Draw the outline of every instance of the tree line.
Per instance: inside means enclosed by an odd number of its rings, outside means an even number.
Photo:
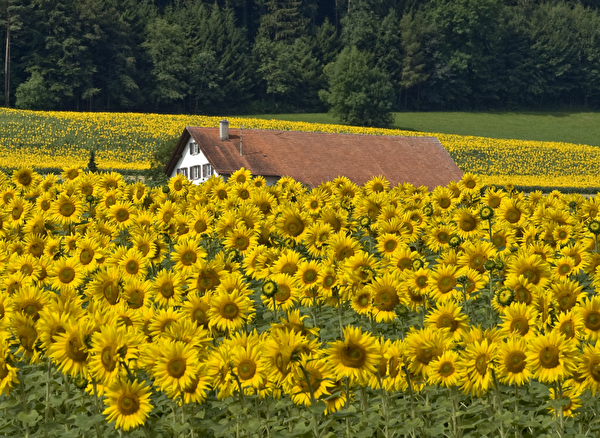
[[[390,122],[386,110],[468,110],[563,107],[570,105],[600,108],[600,0],[546,1],[524,0],[233,0],[0,0],[0,24],[4,32],[3,59],[4,105],[35,109],[171,112],[217,114],[335,110],[352,122],[370,112],[375,114],[368,124],[383,125]]]

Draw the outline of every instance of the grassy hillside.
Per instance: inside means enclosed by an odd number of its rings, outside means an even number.
[[[507,139],[550,141],[600,146],[600,112],[577,112],[555,111],[551,112],[409,112],[395,113],[395,128],[407,131],[428,132]],[[307,122],[314,123],[339,123],[330,115],[322,113],[312,114],[271,114],[250,116],[258,118]]]

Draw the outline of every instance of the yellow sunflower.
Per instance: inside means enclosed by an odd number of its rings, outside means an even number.
[[[381,355],[376,343],[376,339],[368,332],[364,332],[359,328],[349,326],[343,329],[344,340],[339,340],[331,343],[327,351],[325,357],[330,369],[338,380],[344,377],[348,377],[352,383],[365,384],[369,381],[370,376],[377,371],[377,365],[379,364]]]
[[[462,372],[463,364],[457,351],[447,350],[439,356],[431,361],[430,364],[427,379],[429,383],[440,385],[446,387],[453,387],[458,385]]]
[[[527,355],[527,361],[533,374],[533,377],[544,383],[550,383],[565,379],[571,376],[577,368],[576,355],[576,344],[571,340],[566,338],[560,333],[556,331],[552,331],[543,335],[539,335],[531,339],[528,344]]]
[[[159,341],[160,349],[160,355],[156,358],[152,373],[156,385],[165,391],[179,393],[184,389],[192,384],[192,379],[194,379],[199,370],[200,363],[197,351],[186,343],[163,338]]]
[[[500,332],[505,337],[510,338],[516,335],[528,341],[537,336],[539,330],[539,326],[537,322],[538,317],[538,313],[532,306],[528,306],[524,303],[514,302],[505,308],[501,316],[502,322],[500,325]]]
[[[497,355],[497,369],[499,380],[503,383],[510,385],[515,385],[520,386],[528,383],[531,377],[531,373],[527,365],[527,345],[525,339],[520,337],[511,337],[504,342],[499,344]]]
[[[226,293],[221,291],[213,296],[211,300],[211,306],[208,311],[209,327],[214,327],[219,330],[232,332],[242,327],[254,311],[253,302],[249,297],[240,293],[237,289],[230,293]]]
[[[107,416],[107,422],[115,421],[115,429],[122,429],[126,431],[133,429],[145,423],[152,409],[150,398],[151,389],[142,382],[141,383],[136,380],[132,382],[125,380],[119,380],[105,391],[105,397],[104,402],[107,407],[102,413]]]
[[[492,370],[495,368],[494,361],[496,354],[496,344],[488,342],[488,338],[481,341],[477,341],[467,344],[463,353],[464,369],[461,379],[462,390],[467,394],[480,397],[493,385],[493,377]]]
[[[461,312],[462,308],[455,302],[450,301],[443,304],[438,305],[436,309],[432,309],[425,318],[425,326],[434,329],[445,330],[450,333],[454,341],[460,341],[469,324],[469,318]]]
[[[94,331],[94,322],[85,318],[77,321],[73,320],[69,320],[66,325],[64,333],[58,333],[54,336],[55,342],[48,347],[48,355],[58,366],[59,370],[71,376],[78,376],[87,377],[88,371],[88,348],[86,344],[86,339],[91,336]]]

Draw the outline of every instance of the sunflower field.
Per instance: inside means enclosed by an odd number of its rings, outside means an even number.
[[[311,190],[288,177],[271,186],[240,168],[226,183],[215,176],[198,186],[179,175],[158,189],[126,182],[118,172],[90,173],[71,166],[58,175],[41,175],[26,166],[0,179],[0,435],[8,437],[438,437],[512,437],[599,436],[600,337],[600,199],[554,192],[548,196],[482,186],[481,178],[467,172],[460,181],[430,191],[407,184],[392,187],[380,176],[359,187],[343,176]]]
[[[87,165],[90,151],[94,150],[99,168],[105,171],[117,171],[124,174],[135,175],[148,168],[155,146],[159,143],[178,138],[186,126],[218,127],[221,117],[127,113],[104,113],[29,111],[0,108],[0,169],[9,173],[16,169],[15,164],[30,166],[41,173],[58,172],[64,167],[76,165],[83,168]],[[600,166],[600,147],[596,145],[583,145],[559,142],[515,140],[384,129],[356,127],[352,126],[233,117],[228,119],[232,128],[260,129],[404,136],[436,136],[463,172],[472,172],[480,176],[484,184],[527,186],[594,188],[600,186],[597,170]]]

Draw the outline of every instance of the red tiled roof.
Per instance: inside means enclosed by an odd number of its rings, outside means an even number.
[[[229,141],[221,141],[218,128],[186,127],[172,155],[166,170],[167,174],[172,173],[191,135],[218,174],[230,174],[244,166],[254,175],[275,176],[291,176],[296,180],[314,187],[343,174],[358,185],[362,185],[374,176],[382,175],[393,185],[406,182],[418,186],[427,186],[430,190],[439,185],[445,186],[451,181],[458,181],[463,174],[436,137],[409,137],[260,130],[243,130],[242,153],[240,157],[240,130],[229,128]]]

